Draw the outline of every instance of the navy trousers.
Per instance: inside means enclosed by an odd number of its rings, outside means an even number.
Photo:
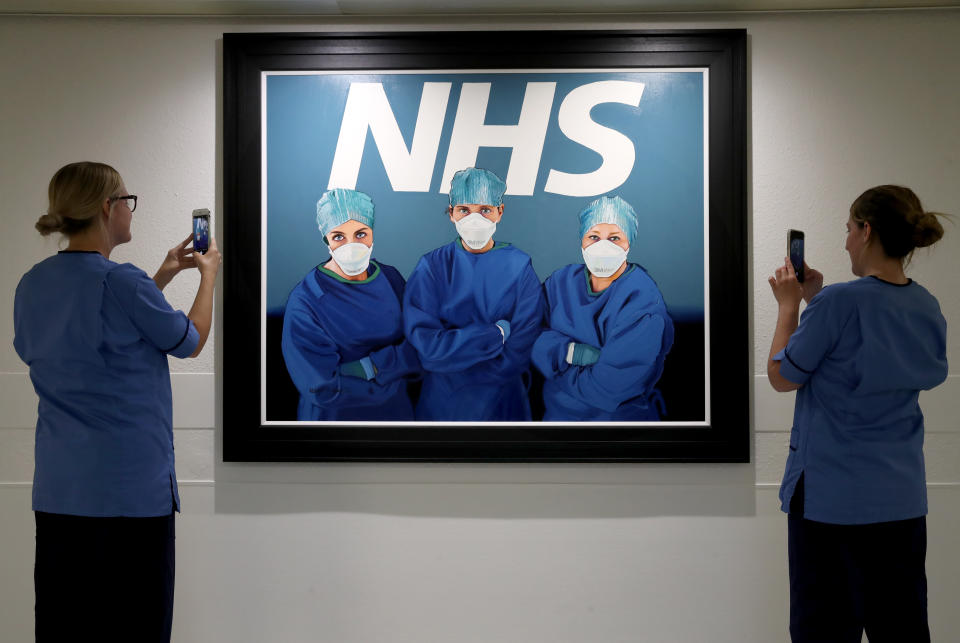
[[[858,525],[838,525],[803,519],[803,481],[802,477],[790,504],[788,519],[788,543],[790,586],[790,632],[793,643],[859,643],[865,630],[870,643],[930,643],[927,609],[927,584],[925,572],[926,534],[925,517],[899,521]]]
[[[35,512],[36,526],[35,595],[36,643],[75,641],[169,643],[172,623],[175,561],[174,515],[151,518],[99,518]]]

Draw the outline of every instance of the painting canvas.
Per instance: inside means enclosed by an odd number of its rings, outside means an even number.
[[[736,133],[715,131],[731,111],[740,32],[722,32],[720,57],[682,52],[695,34],[577,34],[602,51],[581,53],[576,64],[545,64],[537,38],[547,49],[571,40],[545,39],[543,34],[508,41],[526,43],[508,63],[456,48],[456,34],[380,34],[375,36],[229,35],[225,39],[225,204],[236,204],[226,217],[227,248],[238,244],[255,257],[243,266],[243,285],[227,267],[226,356],[235,349],[254,359],[240,372],[227,367],[225,355],[224,393],[244,392],[242,416],[225,404],[226,459],[744,459],[746,380],[731,399],[718,373],[732,362],[714,341],[731,327],[728,315],[717,318],[716,297],[742,296],[740,283],[723,282],[740,264],[714,252],[743,252],[741,188],[729,166],[718,161],[742,163]],[[618,312],[588,309],[605,293],[592,291],[603,268],[585,266],[588,246],[613,226],[603,245],[615,255],[628,250],[607,299],[619,293]],[[464,201],[491,201],[496,223],[484,249],[471,255],[455,207],[468,214]],[[343,217],[365,222],[351,247],[372,254],[360,276],[351,278],[334,258]],[[334,222],[333,194],[360,195],[367,216],[344,215]],[[476,179],[500,186],[493,197],[463,182]],[[256,330],[240,347],[231,328]],[[663,38],[682,54],[656,52]],[[747,342],[744,326],[741,339],[724,336],[724,346]],[[609,48],[653,48],[653,52],[610,52]],[[648,308],[651,298],[661,301],[658,314]]]

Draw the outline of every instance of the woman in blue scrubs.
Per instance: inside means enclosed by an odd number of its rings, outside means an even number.
[[[334,189],[325,193],[317,203],[317,224],[330,253],[330,259],[314,269],[293,289],[286,304],[282,335],[282,351],[289,374],[300,394],[297,420],[412,420],[414,411],[405,386],[408,380],[418,377],[420,368],[416,353],[403,337],[401,306],[405,281],[394,267],[371,260],[374,235],[374,206],[369,196],[356,190]]]
[[[501,199],[507,186],[496,174],[485,169],[469,168],[456,173],[451,182],[448,215],[460,237],[422,257],[409,278],[404,301],[404,325],[407,336],[419,355],[425,372],[422,393],[416,410],[417,420],[529,421],[531,413],[524,376],[528,374],[531,347],[540,330],[543,314],[541,287],[528,255],[508,243],[493,241],[493,235],[505,209]]]
[[[39,401],[36,434],[33,504],[36,520],[35,609],[36,641],[170,641],[174,588],[174,511],[180,511],[173,448],[171,389],[167,356],[194,357],[202,350],[211,326],[214,283],[221,260],[213,237],[205,254],[193,253],[189,238],[171,250],[152,279],[132,264],[117,264],[108,259],[116,246],[130,241],[132,214],[138,204],[115,169],[102,163],[80,162],[62,167],[49,182],[49,210],[35,225],[42,236],[60,232],[69,240],[66,249],[34,266],[18,283],[14,308],[15,350],[28,367]],[[201,274],[198,292],[188,315],[170,308],[161,291],[177,273],[195,266]]]
[[[801,285],[788,258],[769,281],[780,310],[768,362],[768,378],[777,391],[797,391],[788,459],[780,493],[782,509],[788,513],[788,543],[791,599],[790,630],[794,642],[829,641],[859,643],[864,629],[870,641],[929,641],[925,569],[927,499],[923,455],[924,419],[918,404],[919,391],[935,387],[947,377],[946,324],[935,297],[903,272],[915,248],[933,245],[944,234],[936,213],[925,212],[917,196],[908,188],[886,185],[867,190],[850,206],[846,244],[855,280],[822,288],[823,275],[807,267]],[[809,303],[800,317],[800,299]]]
[[[662,372],[664,360],[673,343],[673,325],[657,285],[641,266],[626,261],[627,253],[638,232],[638,218],[633,208],[620,197],[601,197],[587,206],[579,215],[581,248],[585,264],[572,264],[558,270],[545,281],[544,286],[549,311],[548,328],[542,332],[534,345],[532,359],[545,378],[544,389],[545,421],[655,421],[661,418],[662,400],[656,386]]]

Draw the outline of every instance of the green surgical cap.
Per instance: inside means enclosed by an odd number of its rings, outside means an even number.
[[[352,219],[364,224],[372,229],[374,225],[374,206],[372,200],[367,194],[352,189],[336,188],[324,193],[317,203],[317,224],[319,229],[324,236],[331,230],[345,222]]]
[[[449,195],[451,206],[461,204],[477,204],[498,206],[502,204],[502,198],[506,188],[505,182],[498,176],[489,170],[472,167],[456,172],[452,178]]]
[[[628,242],[631,246],[637,235],[639,224],[637,215],[631,205],[618,196],[613,197],[602,197],[592,202],[579,214],[580,228],[580,239],[584,236],[590,228],[599,223],[608,223],[617,225],[627,237]]]

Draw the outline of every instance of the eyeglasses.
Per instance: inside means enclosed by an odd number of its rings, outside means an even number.
[[[137,205],[137,201],[138,197],[135,195],[123,195],[109,198],[108,202],[112,203],[116,201],[125,200],[127,206],[131,212],[135,211]]]

